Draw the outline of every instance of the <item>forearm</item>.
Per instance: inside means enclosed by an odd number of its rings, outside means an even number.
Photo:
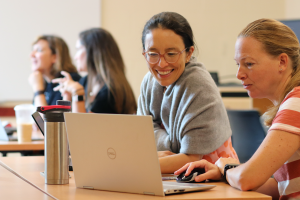
[[[48,105],[44,94],[40,94],[34,97],[34,104],[36,107],[41,106],[47,106]]]
[[[229,184],[233,187],[243,191],[253,190],[255,191],[266,183],[271,175],[266,176],[266,171],[262,170],[257,170],[259,171],[254,170],[249,163],[245,163],[234,169],[227,170],[227,175],[226,177]],[[256,163],[256,161],[253,162]]]
[[[162,174],[171,173],[173,173],[187,163],[197,161],[201,159],[202,157],[202,155],[196,154],[185,154],[179,153],[181,154],[176,154],[164,157],[159,158],[161,171]]]
[[[85,105],[85,101],[73,101],[72,104],[72,112],[77,113],[86,113]]]
[[[279,194],[278,188],[278,184],[276,180],[273,178],[269,178],[268,181],[261,186],[257,189],[254,191],[261,193],[271,196],[273,200],[278,199],[279,199],[280,195]]]

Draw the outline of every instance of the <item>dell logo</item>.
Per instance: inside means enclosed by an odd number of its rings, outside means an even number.
[[[112,148],[108,148],[107,150],[107,154],[110,159],[115,159],[116,157],[116,151]]]

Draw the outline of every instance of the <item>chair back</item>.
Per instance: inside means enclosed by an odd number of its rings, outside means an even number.
[[[232,144],[238,156],[241,163],[243,163],[249,160],[258,148],[265,137],[265,132],[260,121],[260,116],[258,110],[227,110],[228,115],[232,132]]]

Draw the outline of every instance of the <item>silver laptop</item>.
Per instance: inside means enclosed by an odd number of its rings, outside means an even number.
[[[0,119],[0,141],[18,141],[17,137],[15,136],[17,135],[7,135],[7,132],[6,132],[4,127],[3,127]],[[45,139],[37,137],[32,137],[32,141],[40,141]]]
[[[203,184],[181,183],[166,181],[162,181],[162,177],[155,142],[152,117],[150,116],[123,115],[80,113],[64,113],[71,155],[75,179],[76,187],[84,188],[133,193],[163,196],[167,194],[187,192],[212,189],[215,186]]]

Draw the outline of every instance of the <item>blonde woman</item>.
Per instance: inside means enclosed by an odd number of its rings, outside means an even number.
[[[270,19],[260,19],[250,23],[239,35],[235,47],[235,59],[238,66],[237,77],[242,82],[250,97],[255,98],[267,98],[273,102],[274,106],[269,111],[265,113],[266,120],[265,122],[270,128],[266,137],[258,149],[249,161],[240,165],[237,160],[230,158],[220,158],[214,165],[204,160],[187,164],[174,173],[178,174],[187,169],[186,175],[189,175],[192,169],[196,167],[205,168],[206,173],[196,177],[196,181],[201,181],[207,179],[213,179],[217,180],[223,178],[233,187],[243,190],[254,190],[271,196],[275,199],[287,199],[300,195],[300,111],[299,107],[300,103],[300,53],[299,42],[295,34],[290,28],[278,21]],[[270,178],[273,174],[275,178]]]

